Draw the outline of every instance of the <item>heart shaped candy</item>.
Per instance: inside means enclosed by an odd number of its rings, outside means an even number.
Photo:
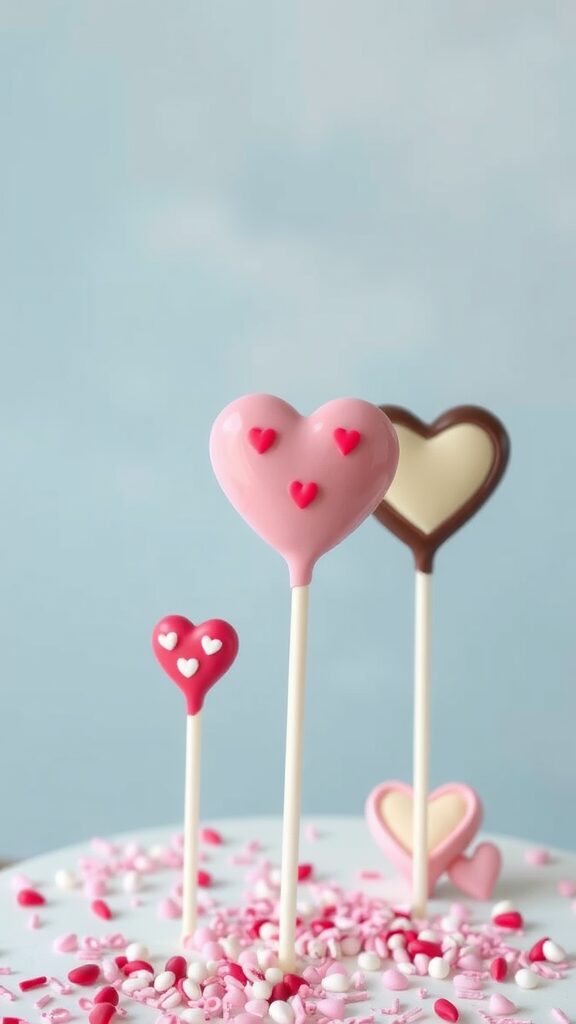
[[[364,520],[382,499],[394,475],[398,457],[398,445],[395,432],[387,416],[375,406],[365,401],[350,399],[332,400],[308,417],[301,416],[294,408],[279,398],[267,395],[249,395],[232,402],[219,415],[213,425],[210,438],[210,455],[217,479],[233,506],[260,536],[280,553],[288,563],[292,587],[310,583],[314,566],[319,557],[340,542]]]
[[[439,546],[474,515],[496,488],[505,470],[509,455],[509,439],[503,424],[487,410],[474,406],[460,406],[448,410],[428,425],[406,409],[394,406],[382,406],[394,425],[399,438],[400,452],[397,472],[391,487],[374,513],[379,521],[412,549],[418,571],[431,572],[435,553]]]
[[[232,626],[224,620],[212,619],[196,625],[183,616],[173,615],[161,620],[154,628],[152,642],[155,655],[162,668],[186,696],[188,715],[194,715],[201,711],[206,693],[226,672],[235,660],[239,645],[238,636]]]
[[[494,844],[487,842],[479,844],[471,856],[462,854],[448,867],[448,875],[452,883],[465,894],[477,900],[487,900],[491,898],[496,883],[500,873],[502,860],[500,851]]]
[[[460,783],[448,783],[431,792],[428,799],[428,861],[429,895],[437,880],[466,848],[479,829],[482,818],[482,807],[478,795],[471,787]],[[367,822],[374,838],[387,857],[397,868],[404,877],[410,879],[412,875],[412,826],[413,792],[411,787],[401,782],[384,782],[375,788],[369,796],[366,805]]]

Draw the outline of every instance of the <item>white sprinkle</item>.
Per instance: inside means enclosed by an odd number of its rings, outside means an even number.
[[[365,951],[360,953],[357,961],[359,969],[365,971],[376,971],[380,970],[382,963],[381,959],[375,952]]]
[[[542,944],[542,951],[547,961],[555,964],[563,962],[566,958],[566,954],[564,949],[556,943],[551,940],[548,940]]]
[[[439,936],[437,932],[431,929],[425,929],[418,933],[418,938],[420,941],[424,941],[437,943],[439,940]]]
[[[140,977],[132,975],[121,984],[122,991],[127,994],[132,994],[140,989],[147,987],[153,976],[148,972],[145,972],[147,977]]]
[[[77,876],[70,870],[64,869],[60,869],[56,871],[54,878],[55,885],[60,889],[65,890],[75,889],[79,883]]]
[[[178,1016],[187,1024],[204,1024],[204,1011],[199,1008],[190,1008],[182,1011]]]
[[[448,977],[450,973],[450,965],[441,957],[433,957],[428,964],[428,972],[429,976],[437,980],[442,980]]]
[[[123,878],[122,882],[123,890],[128,893],[133,893],[141,889],[142,881],[141,876],[135,871],[127,871]]]
[[[515,906],[511,900],[501,900],[494,905],[491,912],[491,917],[493,918],[501,914],[508,913],[516,910]]]
[[[280,1000],[275,1000],[270,1004],[268,1012],[271,1019],[277,1024],[292,1024],[295,1015],[292,1007],[288,1002]]]
[[[176,979],[173,971],[163,971],[158,974],[155,979],[153,984],[156,991],[159,992],[164,992],[173,987]]]
[[[265,972],[265,980],[272,985],[282,982],[284,977],[284,972],[280,968],[276,967],[269,967]]]
[[[324,977],[321,983],[322,987],[325,991],[337,993],[347,992],[350,988],[350,980],[346,973],[335,972]]]
[[[128,945],[125,950],[125,954],[128,960],[128,961],[147,960],[149,956],[149,951],[147,946],[141,943],[133,942]]]
[[[192,1000],[201,999],[201,987],[195,982],[188,978],[184,978],[182,984],[182,988],[184,993],[188,999]]]
[[[168,995],[163,998],[160,1005],[162,1009],[171,1009],[181,1004],[182,998],[180,992],[175,988],[174,991],[169,993]],[[165,973],[171,973],[170,971]]]
[[[264,922],[261,926],[259,930],[259,935],[264,941],[273,939],[277,937],[278,931],[277,925],[275,925],[271,922]]]
[[[272,985],[266,980],[258,980],[252,983],[252,995],[254,999],[269,999],[272,992]]]
[[[342,955],[347,956],[355,956],[360,952],[362,945],[362,940],[356,936],[345,936],[340,942]]]
[[[415,975],[416,971],[416,968],[414,964],[408,961],[409,962],[400,962],[396,964],[398,971],[407,976]]]
[[[187,971],[188,978],[196,982],[200,983],[206,979],[209,975],[206,963],[202,961],[192,961],[189,965]]]
[[[399,949],[400,948],[404,948],[406,944],[406,939],[404,935],[398,933],[389,937],[387,941],[388,948],[391,950]]]
[[[527,968],[522,968],[515,973],[515,981],[518,986],[523,989],[535,989],[539,983],[537,975]]]

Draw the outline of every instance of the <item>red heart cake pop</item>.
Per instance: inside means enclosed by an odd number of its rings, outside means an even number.
[[[155,655],[162,668],[185,695],[188,715],[196,715],[202,708],[206,693],[227,671],[235,660],[239,645],[237,633],[229,623],[220,619],[212,619],[195,626],[187,617],[172,615],[164,618],[154,627],[152,643]]]

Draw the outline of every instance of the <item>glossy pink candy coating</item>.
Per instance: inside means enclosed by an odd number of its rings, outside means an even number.
[[[329,402],[305,418],[287,403],[270,395],[248,395],[233,402],[220,413],[213,425],[210,438],[210,455],[216,477],[233,506],[257,533],[284,557],[289,566],[291,587],[309,584],[316,561],[358,527],[381,501],[393,479],[398,460],[398,440],[390,420],[374,405],[358,399],[340,399]]]
[[[239,644],[237,633],[228,622],[218,619],[210,619],[196,626],[184,616],[172,615],[161,620],[154,628],[152,642],[154,653],[164,671],[181,690],[186,698],[188,715],[195,715],[201,710],[207,692],[228,670],[236,658]],[[199,664],[194,674],[187,679],[177,665],[182,660],[196,659]],[[221,648],[208,654],[201,645],[203,641],[221,641]],[[169,649],[162,645],[159,638],[165,637],[175,633],[177,638],[175,646]]]

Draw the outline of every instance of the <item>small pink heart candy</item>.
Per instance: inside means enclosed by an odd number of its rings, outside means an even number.
[[[210,438],[210,455],[216,477],[233,506],[258,534],[284,557],[289,567],[292,586],[303,586],[310,582],[316,561],[358,527],[379,504],[393,479],[398,459],[398,440],[390,420],[378,407],[362,400],[346,399],[330,401],[308,417],[301,416],[291,405],[270,395],[249,395],[232,402],[219,415],[213,425]]]
[[[491,995],[489,1003],[489,1012],[498,1015],[516,1012],[517,1006],[505,996],[499,993],[496,993]]]
[[[462,855],[455,859],[448,869],[449,878],[454,885],[467,895],[479,900],[486,900],[490,898],[500,873],[502,859],[499,849],[492,843],[485,842],[478,845],[470,857]]]

